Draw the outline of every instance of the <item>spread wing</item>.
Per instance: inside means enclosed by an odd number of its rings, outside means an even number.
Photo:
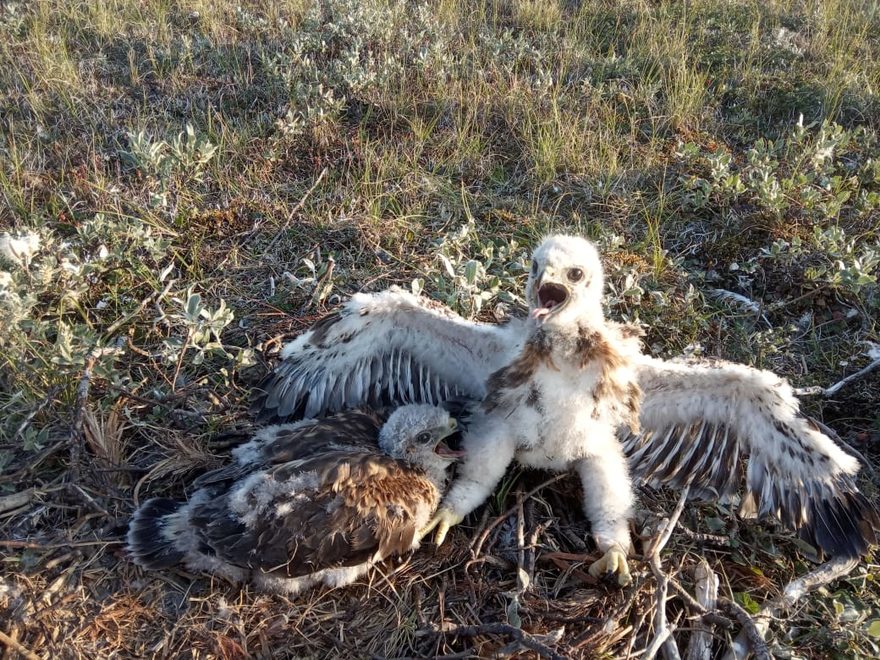
[[[306,459],[335,450],[351,450],[378,451],[378,435],[385,418],[378,411],[355,410],[338,413],[327,418],[303,420],[293,423],[268,426],[257,431],[250,441],[235,448],[232,453],[234,463],[206,473],[194,480],[193,487],[199,488],[224,484],[228,487],[236,480],[261,467],[281,464]]]
[[[287,577],[299,577],[322,569],[351,566],[411,550],[420,526],[425,524],[438,503],[439,492],[423,475],[386,456],[366,451],[331,450],[307,459],[284,463],[252,475],[238,484],[226,496],[195,507],[191,519],[203,542],[200,550],[220,557],[233,565]]]
[[[252,409],[260,422],[316,417],[364,405],[373,407],[410,403],[436,403],[454,396],[483,397],[486,378],[516,352],[521,321],[515,320],[501,326],[467,321],[435,303],[393,288],[377,294],[355,294],[338,312],[328,315],[282,350],[282,361],[258,388]]]
[[[746,517],[774,517],[816,547],[830,554],[855,557],[865,553],[869,545],[876,543],[880,520],[876,507],[858,490],[854,479],[860,465],[801,412],[789,384],[771,373],[732,363],[669,362],[643,356],[639,368],[639,383],[645,393],[640,414],[642,434],[628,436],[624,442],[633,475],[652,486],[690,487],[702,497],[725,498],[737,491],[743,477],[741,456],[748,459],[740,514]]]

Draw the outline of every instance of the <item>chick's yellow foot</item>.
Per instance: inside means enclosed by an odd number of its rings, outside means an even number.
[[[441,507],[435,514],[425,527],[418,531],[420,538],[425,537],[430,531],[436,527],[435,540],[436,545],[441,545],[445,539],[450,528],[460,523],[464,518],[446,507]]]
[[[600,578],[607,574],[618,573],[617,581],[620,586],[626,586],[630,584],[632,579],[628,566],[626,557],[626,553],[620,546],[613,546],[607,550],[603,557],[592,564],[588,570],[589,574],[596,578]]]

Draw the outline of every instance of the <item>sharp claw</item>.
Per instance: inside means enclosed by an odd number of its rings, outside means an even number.
[[[435,537],[435,544],[438,546],[443,543],[451,527],[460,523],[463,518],[448,508],[441,508],[435,514],[425,527],[418,532],[422,538],[436,528]]]
[[[435,536],[435,545],[440,546],[444,541],[450,528],[450,526],[444,521],[440,521],[440,523],[438,524]]]
[[[598,560],[591,565],[588,569],[589,574],[598,579],[604,576],[616,573],[618,574],[617,581],[620,586],[626,586],[632,582],[632,578],[627,564],[625,552],[620,548],[615,546],[611,548]]]

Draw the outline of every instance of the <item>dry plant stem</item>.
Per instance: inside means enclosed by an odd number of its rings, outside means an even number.
[[[522,492],[518,493],[517,516],[518,568],[517,591],[520,592],[527,590],[530,583],[531,576],[527,574],[526,567],[525,538],[525,516],[523,504]],[[524,584],[522,579],[522,575],[526,575],[529,582]]]
[[[847,385],[866,376],[879,367],[880,367],[880,359],[877,359],[862,369],[848,376],[834,384],[826,388],[818,386],[795,389],[795,395],[802,396],[819,395],[826,398],[834,396],[838,392]]]
[[[742,625],[743,629],[734,642],[733,648],[725,655],[725,659],[733,657],[738,658],[746,658],[751,650],[758,660],[772,660],[764,636],[766,626],[761,629],[747,611],[736,603],[723,597],[719,602],[720,609],[731,615]]]
[[[871,462],[860,452],[854,448],[847,442],[841,438],[839,434],[819,420],[810,418],[818,426],[820,430],[834,440],[840,447],[844,451],[858,460],[861,464],[862,468],[866,470],[873,478],[877,478],[877,472]]]
[[[442,631],[443,634],[464,637],[473,637],[485,634],[505,635],[514,639],[527,648],[546,658],[553,660],[566,660],[566,656],[558,654],[550,648],[538,641],[530,634],[518,628],[507,624],[495,623],[470,626],[457,626]]]
[[[485,528],[474,547],[473,553],[475,558],[480,554],[482,547],[489,535],[498,525],[518,510],[519,502],[511,507],[501,515],[497,517],[490,523]],[[524,495],[523,501],[527,500],[544,488],[557,482],[568,476],[566,472],[555,476],[543,482]]]
[[[34,653],[14,639],[10,637],[4,632],[0,631],[0,643],[4,644],[9,649],[19,654],[28,660],[40,660],[39,656]]]
[[[821,565],[807,574],[788,583],[780,596],[765,604],[753,620],[754,629],[760,634],[762,642],[772,618],[788,611],[804,596],[814,590],[850,573],[860,563],[858,558],[841,558],[833,559]],[[748,656],[749,648],[748,644],[751,640],[748,630],[744,630],[735,640],[732,649],[724,656],[724,660],[740,660]]]
[[[280,239],[284,232],[289,228],[294,216],[302,207],[308,198],[321,182],[328,170],[324,168],[311,186],[295,206],[290,211],[284,224],[263,252],[269,252]]]
[[[13,436],[13,440],[18,439],[28,427],[39,412],[51,402],[60,389],[58,386],[53,386],[38,406],[33,409],[25,418],[21,423]]]
[[[696,600],[702,608],[708,611],[716,610],[719,580],[705,559],[701,559],[695,570],[695,582]],[[713,640],[711,626],[703,620],[696,622],[694,631],[691,636],[686,656],[688,660],[711,660]]]
[[[640,660],[652,660],[663,645],[670,640],[672,633],[671,627],[667,626],[660,630],[659,630],[641,656]]]
[[[69,471],[71,482],[76,483],[79,479],[82,453],[84,442],[83,420],[85,407],[89,392],[92,374],[92,370],[97,359],[97,353],[93,350],[87,355],[81,378],[77,387],[73,421],[70,439],[70,464]]]
[[[674,640],[671,636],[673,629],[667,622],[666,613],[666,605],[669,580],[663,571],[660,559],[660,553],[668,542],[685,506],[689,492],[689,486],[686,486],[682,492],[678,502],[669,519],[665,523],[657,539],[653,544],[649,556],[650,566],[657,582],[657,588],[655,596],[656,604],[654,621],[655,637],[647,649],[663,647],[664,657],[668,660],[680,660],[680,653]],[[657,642],[657,637],[664,637],[662,644]],[[646,652],[645,657],[651,657]]]
[[[112,324],[103,333],[104,337],[109,337],[123,325],[138,316],[155,297],[158,304],[169,292],[176,280],[171,278],[157,297],[154,292],[144,298],[135,309],[122,317]]]

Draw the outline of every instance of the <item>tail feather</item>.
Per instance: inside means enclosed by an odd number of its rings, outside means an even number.
[[[162,498],[155,498],[147,501],[137,509],[130,522],[127,537],[127,550],[137,564],[150,569],[168,568],[181,562],[185,554],[175,546],[175,540],[162,532],[170,525],[170,518],[185,504]]]

